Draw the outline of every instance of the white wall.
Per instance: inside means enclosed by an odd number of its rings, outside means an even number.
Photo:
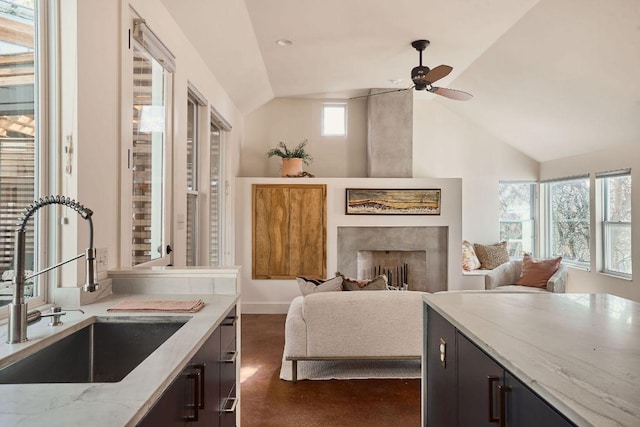
[[[145,19],[150,27],[175,55],[177,69],[174,79],[174,181],[168,184],[174,186],[173,217],[186,213],[186,159],[185,154],[187,81],[191,81],[211,104],[232,124],[233,130],[226,135],[228,197],[228,235],[233,236],[233,205],[234,177],[238,174],[240,142],[243,137],[243,118],[222,87],[160,2],[147,0],[115,1],[89,0],[62,0],[63,17],[62,58],[61,135],[72,135],[75,149],[72,174],[61,177],[60,192],[78,200],[94,211],[95,247],[107,247],[109,268],[118,268],[121,227],[119,222],[120,176],[122,172],[120,140],[121,117],[120,92],[121,79],[129,78],[121,75],[121,56],[127,48],[128,10],[130,5]],[[62,258],[74,255],[87,246],[87,226],[74,219],[62,229],[63,249]],[[186,251],[186,230],[175,230],[173,240],[175,265],[183,265]],[[80,263],[62,279],[65,285],[72,286],[83,281],[84,266]],[[228,260],[233,263],[233,246]]]
[[[255,280],[251,279],[252,256],[252,184],[299,183],[327,184],[327,276],[332,277],[337,268],[337,227],[344,226],[448,226],[448,290],[463,289],[461,262],[461,179],[440,179],[428,178],[422,179],[400,178],[238,178],[236,208],[238,213],[237,226],[236,256],[241,268],[241,286],[243,312],[254,313],[286,313],[292,299],[301,294],[296,280]],[[345,188],[441,188],[441,215],[394,216],[390,215],[345,215],[345,192]]]
[[[457,215],[461,216],[460,235],[450,247],[449,267],[456,270],[449,275],[449,289],[483,289],[483,276],[461,277],[461,241],[465,239],[480,243],[496,243],[499,237],[498,198],[498,182],[502,180],[537,180],[539,163],[515,150],[481,128],[446,108],[446,101],[436,102],[414,98],[413,139],[413,179],[406,180],[408,184],[433,180],[440,182],[448,182],[445,178],[455,178],[462,183]],[[287,99],[275,99],[245,118],[245,138],[242,149],[241,176],[279,176],[278,160],[265,157],[265,152],[280,140],[291,141],[310,138],[309,150],[316,159],[328,159],[314,162],[308,170],[317,176],[312,182],[326,182],[328,177],[366,177],[366,142],[367,114],[365,102],[350,102],[349,135],[347,143],[333,144],[320,138],[320,107],[323,100]],[[242,212],[242,225],[238,224],[237,263],[243,265],[243,305],[249,310],[260,312],[277,312],[299,293],[295,281],[251,281],[250,232],[250,195],[246,189],[237,193],[238,212]],[[388,188],[394,180],[363,178],[336,181],[336,188],[331,190],[336,204],[343,203],[345,186],[373,188],[375,181]],[[328,233],[328,272],[334,272],[336,244]],[[414,225],[415,218],[396,217],[392,220],[400,225]],[[338,217],[328,219],[334,223],[343,221],[343,207],[336,210]],[[347,219],[363,225],[370,218],[362,216]],[[454,193],[443,191],[443,203]],[[259,180],[251,182],[273,182]]]
[[[240,176],[280,176],[280,157],[267,158],[266,152],[282,141],[290,148],[306,138],[309,142],[306,148],[315,160],[304,169],[318,177],[366,177],[366,150],[367,114],[366,99],[348,101],[348,128],[346,137],[329,137],[321,136],[321,124],[322,104],[332,100],[326,99],[276,98],[245,117],[245,137],[242,148]]]
[[[472,242],[490,244],[499,241],[498,181],[506,180],[518,180],[537,181],[539,163],[507,145],[480,127],[453,112],[446,107],[446,102],[456,102],[447,100],[440,102],[419,99],[415,97],[414,105],[413,176],[417,178],[431,177],[446,178],[451,177],[462,178],[462,222],[463,238]]]
[[[608,293],[635,300],[640,302],[640,282],[637,278],[640,273],[640,146],[636,144],[629,144],[606,150],[542,163],[540,170],[540,180],[559,178],[587,173],[591,174],[592,183],[594,174],[600,172],[627,168],[631,168],[632,184],[632,260],[633,280],[627,280],[606,275],[598,271],[596,255],[599,251],[597,246],[601,243],[591,240],[591,271],[570,268],[568,278],[568,291],[584,293]],[[591,229],[595,230],[600,225],[595,222],[595,207],[592,202],[591,211]],[[592,196],[594,191],[592,186]]]

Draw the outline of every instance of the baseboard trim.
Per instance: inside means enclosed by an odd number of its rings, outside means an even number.
[[[247,314],[287,314],[290,303],[288,302],[261,303],[248,302],[243,300],[241,306],[241,312]]]

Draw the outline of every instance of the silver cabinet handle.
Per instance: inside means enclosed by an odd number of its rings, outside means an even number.
[[[230,363],[235,363],[237,358],[238,352],[236,351],[232,351],[234,352],[227,352],[221,362],[232,364]]]
[[[227,398],[224,403],[223,405],[222,412],[229,413],[235,412],[237,404],[238,404],[238,399],[234,397],[235,398]],[[232,402],[230,407],[228,407],[229,402]]]

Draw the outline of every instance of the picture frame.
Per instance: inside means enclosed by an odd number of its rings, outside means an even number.
[[[355,188],[347,188],[345,192],[346,197],[345,214],[350,215],[440,215],[441,211],[441,189],[377,189]]]

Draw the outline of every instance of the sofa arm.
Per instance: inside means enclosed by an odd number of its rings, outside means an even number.
[[[488,272],[485,276],[485,289],[488,290],[494,289],[499,286],[514,284],[519,278],[521,271],[521,265],[516,261],[510,261],[503,264]]]
[[[547,282],[547,291],[557,293],[565,293],[566,291],[567,273],[567,269],[566,265],[561,264],[557,271],[551,276]]]
[[[307,330],[306,323],[303,317],[302,309],[304,304],[304,296],[298,296],[292,300],[286,317],[285,326],[285,336],[284,357],[303,357],[307,356]]]

